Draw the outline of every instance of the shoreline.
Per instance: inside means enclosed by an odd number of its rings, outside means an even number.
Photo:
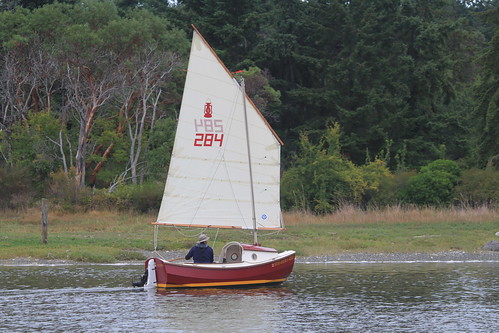
[[[463,262],[499,262],[499,251],[483,251],[475,252],[453,251],[445,251],[447,252],[429,253],[341,253],[318,256],[304,257],[296,256],[296,263],[311,264],[337,264],[342,263],[346,264],[387,263],[458,263]],[[142,261],[125,261],[110,263],[83,262],[60,259],[42,259],[27,257],[23,258],[17,258],[0,260],[0,266],[47,266],[96,264],[109,265],[142,264]],[[141,251],[146,258],[155,256],[167,260],[179,258],[185,256],[184,252],[174,251],[160,251],[156,253],[152,251]]]

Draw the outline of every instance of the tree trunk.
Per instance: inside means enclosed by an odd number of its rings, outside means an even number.
[[[77,151],[76,156],[76,174],[75,179],[79,189],[83,188],[85,184],[86,168],[86,156],[87,140],[87,136],[85,131],[86,123],[82,121],[80,125],[80,135],[79,135]]]

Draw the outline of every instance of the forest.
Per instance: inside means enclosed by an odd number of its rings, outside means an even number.
[[[119,0],[0,0],[0,209],[28,208],[44,196],[65,209],[112,208],[150,210],[159,206],[170,157],[194,24],[230,70],[245,78],[248,93],[284,143],[282,154],[281,206],[285,209],[328,214],[346,203],[361,207],[407,204],[422,206],[460,205],[497,207],[499,200],[499,17],[497,1],[433,0]]]

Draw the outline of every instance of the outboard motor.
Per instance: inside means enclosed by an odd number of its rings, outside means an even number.
[[[147,281],[145,285],[144,284],[144,289],[150,289],[155,288],[157,287],[156,270],[155,260],[151,258],[148,262],[147,273]]]
[[[133,287],[142,287],[146,284],[148,277],[148,270],[145,270],[145,272],[140,281],[136,282],[132,282]]]
[[[154,259],[150,259],[148,262],[147,268],[145,272],[140,281],[136,282],[132,282],[133,287],[143,287],[146,289],[155,288],[157,283],[155,269],[156,269]]]

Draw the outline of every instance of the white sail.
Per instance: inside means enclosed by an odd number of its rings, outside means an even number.
[[[185,85],[175,141],[162,203],[156,223],[189,226],[229,227],[253,229],[251,191],[244,119],[244,106],[240,86],[199,33],[194,32]],[[245,97],[251,147],[256,223],[258,229],[272,228],[281,228],[280,191],[280,156],[281,142],[249,98]]]

